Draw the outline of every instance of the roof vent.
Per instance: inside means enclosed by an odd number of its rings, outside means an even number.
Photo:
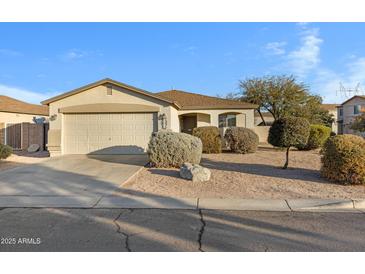
[[[107,85],[107,95],[112,95],[112,85]]]

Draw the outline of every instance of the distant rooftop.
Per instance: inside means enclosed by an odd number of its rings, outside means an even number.
[[[49,114],[48,106],[45,106],[27,103],[7,96],[1,95],[0,96],[0,112],[4,112],[19,113],[37,115],[48,116]]]
[[[333,111],[337,109],[335,108],[339,106],[338,104],[322,104],[322,109],[330,111],[333,110]]]

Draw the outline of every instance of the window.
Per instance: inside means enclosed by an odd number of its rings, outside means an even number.
[[[341,107],[339,110],[339,115],[342,116],[343,116],[343,109]]]
[[[219,115],[219,127],[232,127],[236,126],[236,114],[223,114]]]
[[[359,114],[361,111],[361,105],[354,105],[354,114]]]

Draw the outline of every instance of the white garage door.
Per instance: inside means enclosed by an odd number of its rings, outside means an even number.
[[[64,114],[64,125],[63,138],[64,154],[86,154],[90,153],[97,154],[140,154],[145,152],[152,132],[157,131],[157,113],[96,113],[94,114]]]

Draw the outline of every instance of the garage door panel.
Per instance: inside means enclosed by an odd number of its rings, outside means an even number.
[[[157,113],[120,113],[106,114],[64,114],[63,144],[64,148],[64,154],[86,154],[90,153],[101,154],[136,154],[145,152],[152,132],[157,130]]]

